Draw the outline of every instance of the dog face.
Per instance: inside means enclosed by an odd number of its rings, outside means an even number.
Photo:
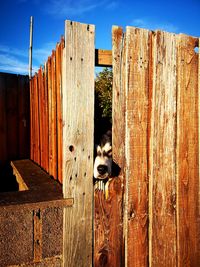
[[[106,142],[106,143],[102,145],[98,145],[96,149],[96,153],[97,153],[94,164],[94,178],[99,179],[105,179],[111,176],[112,166],[112,147],[110,142]]]

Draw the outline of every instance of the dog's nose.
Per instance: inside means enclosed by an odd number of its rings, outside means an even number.
[[[97,168],[98,171],[100,175],[106,174],[105,173],[108,171],[108,167],[105,165],[99,165]]]

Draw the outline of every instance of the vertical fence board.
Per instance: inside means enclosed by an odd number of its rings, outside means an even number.
[[[121,83],[120,76],[116,74],[121,72],[123,57],[122,59],[123,43],[123,30],[119,27],[113,27],[113,140],[112,144],[113,150],[113,160],[121,169],[121,173],[119,177],[113,177],[112,181],[108,182],[108,195],[106,199],[102,191],[95,190],[94,195],[95,216],[94,219],[94,266],[122,266],[123,264],[123,216],[123,197],[124,151],[124,145],[125,133],[124,129],[125,125],[124,88],[121,87]]]
[[[44,127],[44,148],[44,168],[48,173],[49,171],[49,111],[49,107],[48,90],[48,63],[45,63],[44,70],[44,78],[43,76],[44,82]]]
[[[18,104],[18,84],[17,75],[14,75],[12,78],[8,75],[6,75],[6,102],[7,122],[7,144],[8,158],[12,159],[16,159],[18,155]]]
[[[39,166],[41,162],[41,160],[40,155],[41,157],[40,150],[40,119],[39,102],[39,94],[38,75],[36,72],[35,77],[35,82],[34,87],[35,93],[34,102],[35,116],[34,120],[35,119],[35,138],[36,139],[35,144],[35,161]]]
[[[135,266],[147,266],[148,260],[148,188],[147,157],[147,138],[148,116],[148,82],[149,74],[148,70],[149,52],[148,46],[149,38],[149,31],[140,29],[136,29],[132,27],[127,27],[126,36],[127,45],[126,50],[126,71],[124,75],[127,75],[126,94],[126,138],[125,142],[126,148],[126,203],[127,236],[126,245],[127,266],[132,266],[133,262]]]
[[[51,57],[48,57],[47,65],[47,69],[48,85],[48,117],[49,133],[48,131],[49,137],[49,154],[48,158],[49,164],[49,174],[52,175],[53,175],[53,170],[52,157],[53,159],[52,152],[52,133],[53,135],[52,126],[52,122],[51,124],[52,118],[52,66],[51,68],[52,62]]]
[[[1,163],[4,163],[7,159],[7,145],[6,147],[7,141],[7,126],[6,107],[6,75],[2,73],[0,73],[0,159]]]
[[[63,49],[63,39],[62,37],[61,43],[57,44],[56,49],[56,86],[57,106],[57,148],[58,170],[58,179],[61,183],[62,181],[62,83],[62,71],[62,64],[61,60]]]
[[[177,130],[177,187],[178,193],[177,198],[178,210],[177,221],[178,227],[177,231],[178,237],[178,266],[200,266],[200,217],[198,210],[200,205],[198,196],[199,190],[199,169],[198,162],[199,158],[198,143],[198,107],[198,56],[194,51],[198,39],[183,35],[180,35],[178,41],[178,100],[177,107],[178,111]]]
[[[52,136],[51,134],[52,142],[51,141],[52,149],[52,174],[55,180],[56,178],[57,180],[57,106],[56,87],[56,57],[55,50],[52,51],[51,64],[51,78],[52,82],[51,101],[51,128]]]
[[[93,143],[94,121],[94,56],[95,52],[94,43],[94,26],[82,24],[66,21],[65,38],[65,56],[63,59],[65,66],[65,71],[63,79],[63,121],[64,125],[63,132],[63,189],[64,197],[74,197],[74,204],[73,208],[65,208],[64,211],[64,266],[81,266],[85,267],[92,266],[92,213],[93,183],[92,179],[93,173]]]
[[[150,259],[150,266],[176,266],[176,146],[175,148],[176,140],[176,39],[175,35],[158,31],[154,36],[153,45],[153,86],[151,138],[151,146],[150,187],[150,198],[149,202],[150,206],[150,244],[151,248]]]
[[[30,138],[29,134],[30,128],[29,121],[30,123],[30,92],[29,87],[28,80],[27,76],[18,75],[18,91],[19,95],[18,100],[19,123],[19,148],[18,157],[19,159],[23,159],[29,157],[30,145]]]
[[[34,157],[33,146],[33,115],[34,117],[33,110],[33,77],[30,81],[29,79],[30,95],[30,158],[32,161]]]
[[[31,102],[31,115],[32,113],[31,117],[32,121],[31,123],[32,127],[31,136],[32,142],[31,140],[32,146],[32,158],[31,158],[34,162],[36,158],[35,159],[36,151],[36,137],[35,139],[36,134],[35,119],[35,76],[32,80],[31,85],[31,93],[32,97]]]
[[[39,151],[40,157],[40,166],[43,167],[44,167],[43,154],[44,150],[43,145],[44,140],[43,131],[44,131],[43,122],[44,109],[43,102],[42,104],[44,90],[43,89],[42,72],[42,67],[40,67],[40,69],[38,71],[38,103],[39,121],[38,120],[39,127],[39,131],[40,147]]]

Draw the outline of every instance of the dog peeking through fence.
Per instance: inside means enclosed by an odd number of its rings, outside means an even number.
[[[112,135],[111,137],[112,132],[110,130],[103,134],[99,144],[95,145],[95,151],[94,170],[94,174],[93,172],[95,183],[95,190],[102,190],[104,194],[106,199],[108,198],[109,194],[109,183],[111,179],[112,175],[112,164],[113,166],[112,157]]]
[[[97,179],[106,179],[110,177],[112,172],[112,135],[111,137],[112,132],[109,130],[103,135],[98,145],[96,145],[95,157],[94,166],[94,178]]]
[[[95,155],[94,166],[94,177],[95,189],[104,191],[106,199],[108,196],[108,191],[109,183],[113,176],[117,176],[120,170],[118,166],[113,162],[112,155],[112,93],[112,70],[107,68],[106,68],[97,75],[95,82],[95,137],[94,135],[95,146],[94,157]]]

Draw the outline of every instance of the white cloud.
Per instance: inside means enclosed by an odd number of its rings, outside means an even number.
[[[14,56],[13,56],[6,54],[0,54],[0,71],[6,72],[10,72],[20,74],[28,74],[28,63],[26,63],[20,60]],[[36,68],[34,65],[34,70],[35,72]]]
[[[149,19],[137,18],[132,21],[131,24],[132,25],[136,27],[148,29],[153,30],[161,30],[169,32],[174,32],[175,34],[178,30],[178,27],[171,23],[167,22],[156,22]]]
[[[57,17],[69,17],[77,15],[81,15],[92,10],[96,9],[96,8],[104,5],[107,3],[109,3],[109,0],[99,0],[101,1],[93,0],[75,0],[77,1],[71,0],[50,0],[48,4],[48,5],[45,6],[45,9],[48,14],[53,15]]]
[[[28,53],[27,55],[27,51],[15,48],[11,48],[5,45],[1,45],[0,43],[0,53],[2,53],[16,55],[24,57],[27,57]]]
[[[28,49],[19,49],[0,44],[0,71],[6,72],[10,72],[22,74],[27,74],[28,72]],[[45,61],[49,58],[47,57],[51,55],[52,51],[56,46],[55,42],[50,42],[45,44],[41,47],[33,49],[33,73],[37,71],[38,70],[40,65],[44,65]]]

